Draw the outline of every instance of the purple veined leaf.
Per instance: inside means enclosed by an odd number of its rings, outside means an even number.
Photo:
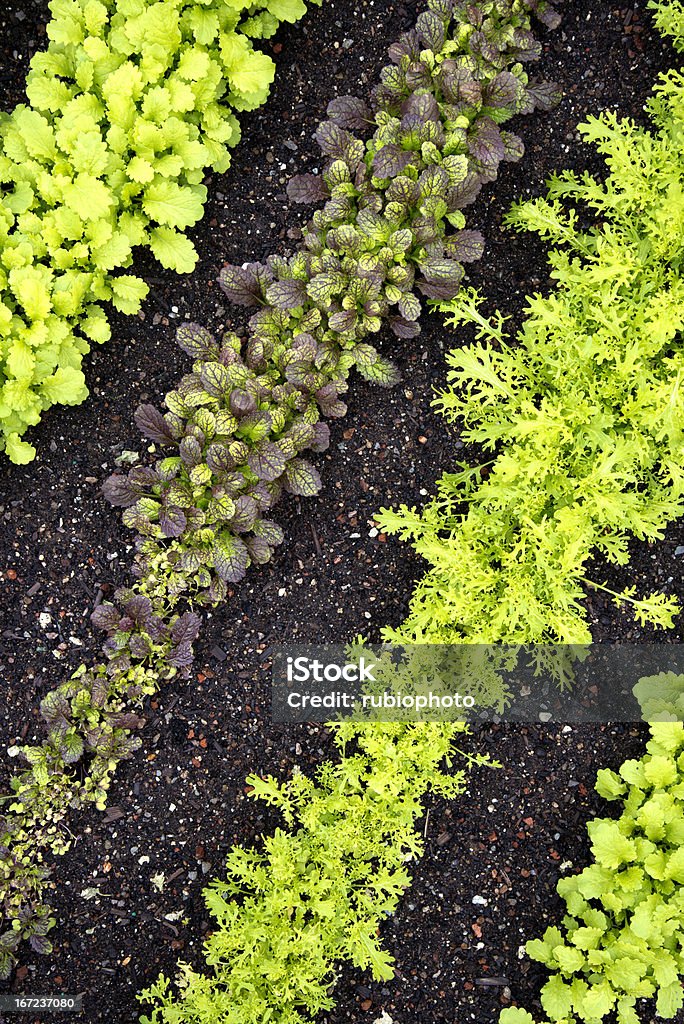
[[[512,162],[517,162],[524,156],[525,150],[523,141],[513,132],[503,130],[500,132],[504,148],[504,160]]]
[[[324,170],[324,178],[328,186],[332,191],[342,185],[346,186],[351,182],[352,176],[349,167],[343,160],[335,160]]]
[[[354,346],[353,353],[357,367],[370,366],[377,362],[380,357],[376,348],[370,344],[364,343],[360,343]]]
[[[474,262],[482,258],[485,246],[485,239],[481,232],[476,230],[464,229],[446,239],[445,244],[445,253],[448,257],[461,263]]]
[[[110,659],[106,669],[108,675],[111,676],[123,675],[127,673],[131,667],[131,661],[129,655],[126,653],[122,653]]]
[[[238,305],[249,306],[259,306],[263,301],[263,272],[265,268],[258,264],[250,264],[243,268],[228,264],[222,268],[218,278],[220,286],[230,301]],[[262,274],[257,273],[257,268],[262,269]]]
[[[219,398],[223,397],[230,389],[231,385],[231,377],[227,368],[222,363],[216,362],[207,362],[201,365],[200,376],[204,388],[211,396]]]
[[[305,282],[301,280],[291,279],[275,280],[268,288],[266,294],[267,301],[279,309],[287,311],[303,306],[307,297]]]
[[[440,83],[445,99],[452,104],[464,103],[469,107],[477,107],[481,103],[482,97],[480,84],[468,68],[460,66],[452,58],[444,61],[441,68]]]
[[[317,469],[305,459],[294,458],[289,462],[285,472],[285,489],[293,494],[304,497],[313,497],[322,489],[322,482]]]
[[[92,679],[91,692],[91,702],[94,708],[102,709],[105,705],[109,694],[109,688],[107,680],[100,676],[96,676]],[[150,631],[148,625],[148,632]]]
[[[457,293],[464,275],[464,270],[461,264],[455,260],[446,259],[428,260],[419,268],[425,280],[419,282],[418,286],[424,294],[432,298],[451,298]]]
[[[340,222],[347,222],[353,214],[355,208],[354,203],[352,198],[343,194],[342,196],[336,196],[328,200],[324,207],[323,214],[329,223]]]
[[[414,233],[415,241],[424,247],[441,240],[440,225],[434,216],[427,215],[423,216],[415,217],[412,224],[412,229]]]
[[[330,193],[327,184],[320,175],[302,174],[293,177],[287,184],[287,194],[290,201],[297,204],[317,204],[329,198]]]
[[[284,471],[286,467],[286,460],[280,450],[271,443],[266,442],[254,447],[250,452],[247,458],[248,466],[259,479],[268,482],[276,480]]]
[[[544,26],[551,30],[558,28],[562,21],[560,13],[553,7],[546,3],[545,0],[541,0],[541,4],[538,0],[532,4],[535,15]]]
[[[414,28],[401,35],[400,40],[389,47],[389,56],[393,63],[399,64],[405,56],[409,57],[410,61],[418,61],[422,48],[420,40],[417,32]]]
[[[41,715],[44,720],[49,726],[58,725],[62,728],[68,728],[70,724],[71,714],[71,706],[68,700],[61,694],[51,690],[40,702],[40,709]]]
[[[231,392],[229,403],[231,412],[237,419],[241,419],[254,413],[257,408],[257,403],[255,397],[248,392],[240,389],[236,389]]]
[[[445,27],[443,19],[433,11],[429,10],[420,14],[417,19],[415,29],[420,40],[426,49],[432,50],[435,53],[440,53],[444,46],[445,38]]]
[[[106,602],[95,608],[90,617],[91,622],[95,628],[109,632],[115,631],[118,627],[121,617],[121,613],[113,604]]]
[[[113,474],[105,480],[102,486],[102,492],[107,501],[112,505],[125,508],[135,504],[139,496],[131,484],[127,476],[117,474]]]
[[[325,423],[320,421],[313,425],[314,433],[314,437],[308,448],[314,452],[321,453],[328,449],[330,444],[330,427]]]
[[[471,155],[488,171],[495,171],[500,161],[504,160],[505,152],[503,142],[498,126],[489,118],[482,118],[477,121],[475,126],[468,136],[468,145]]]
[[[324,121],[319,126],[314,135],[314,137],[323,153],[335,159],[341,159],[344,155],[353,139],[352,135],[337,124],[330,121]]]
[[[423,295],[428,298],[439,301],[449,301],[455,297],[458,293],[460,285],[455,285],[447,282],[432,284],[425,282],[419,282],[418,287]]]
[[[129,640],[129,650],[132,657],[138,660],[142,660],[148,656],[151,650],[151,646],[149,640],[145,635],[139,634],[133,634]]]
[[[409,90],[415,90],[423,88],[430,88],[432,84],[432,74],[430,69],[426,64],[421,61],[416,61],[407,68],[405,75],[406,85]]]
[[[530,81],[527,87],[527,93],[531,98],[535,108],[542,111],[547,112],[555,108],[561,101],[563,97],[562,89],[557,84],[546,81]]]
[[[431,0],[430,5],[430,9],[443,19],[442,20],[446,23],[453,17],[455,4],[455,0]]]
[[[213,546],[211,550],[216,572],[221,579],[228,583],[236,583],[244,578],[249,562],[249,555],[245,545],[241,539],[231,534],[223,533],[220,538]]]
[[[337,271],[325,272],[314,275],[309,282],[307,288],[308,293],[314,302],[323,304],[330,302],[332,296],[338,294],[346,289],[349,280],[347,275]]]
[[[338,390],[335,382],[329,382],[315,392],[315,398],[320,402],[326,402],[335,400],[338,396]]]
[[[287,382],[293,386],[304,389],[309,390],[309,379],[311,375],[311,366],[310,361],[302,361],[295,359],[291,359],[288,363],[284,371]]]
[[[266,540],[270,546],[276,547],[283,543],[284,539],[284,533],[281,527],[271,520],[263,519],[256,523],[253,531],[254,535]]]
[[[142,404],[136,410],[134,417],[136,425],[144,437],[156,443],[167,444],[174,442],[173,434],[169,425],[162,414],[151,404]]]
[[[197,323],[188,323],[179,327],[176,334],[176,341],[180,348],[194,360],[204,360],[217,358],[219,349],[218,342],[210,332]]]
[[[176,563],[177,568],[183,572],[193,573],[199,570],[204,563],[204,557],[202,553],[192,549],[188,549],[183,552]]]
[[[30,936],[29,943],[34,952],[40,955],[47,955],[52,952],[53,946],[50,940],[44,936],[35,934]]]
[[[292,341],[292,349],[298,353],[298,358],[311,361],[315,359],[318,349],[318,344],[315,337],[311,334],[307,332],[294,335]]]
[[[255,370],[262,367],[265,360],[270,356],[270,352],[267,356],[264,339],[252,335],[247,342],[246,355],[246,363],[249,368]]]
[[[188,668],[193,664],[194,658],[194,651],[190,642],[182,642],[171,648],[166,657],[169,664],[179,669]]]
[[[182,439],[179,445],[179,453],[184,465],[189,469],[192,469],[202,461],[202,448],[196,437],[189,435]]]
[[[398,308],[400,315],[400,319],[411,321],[416,321],[419,317],[422,311],[422,307],[418,298],[412,292],[406,292],[398,301]]]
[[[261,512],[273,507],[280,499],[282,492],[282,484],[278,481],[268,483],[261,481],[252,487],[250,494],[257,503]]]
[[[223,476],[222,485],[231,496],[237,495],[244,489],[246,482],[244,474],[237,470],[233,470]],[[241,456],[243,462],[245,456]]]
[[[197,508],[192,507],[185,509],[185,513],[187,522],[187,532],[192,533],[201,528],[205,525],[206,519],[205,512]]]
[[[402,173],[402,172],[411,162],[412,156],[410,152],[404,150],[398,145],[392,143],[382,147],[375,155],[373,159],[373,171],[376,177],[385,179],[388,178],[394,178]]]
[[[241,495],[235,499],[235,512],[228,525],[230,529],[238,533],[246,532],[252,529],[259,515],[259,507],[255,499],[249,495]]]
[[[206,590],[202,603],[215,606],[224,602],[227,598],[228,588],[226,582],[215,575],[213,575],[209,586]]]
[[[203,520],[199,525],[200,527],[210,523],[214,524],[227,522],[232,518],[235,513],[235,502],[232,497],[227,494],[220,488],[214,488],[213,495],[205,511],[201,513]]]
[[[328,105],[327,112],[328,119],[347,131],[367,131],[374,122],[373,114],[364,100],[354,96],[346,95],[334,98]]]
[[[417,117],[423,122],[428,121],[440,121],[440,112],[438,103],[433,94],[425,93],[412,93],[404,102],[402,106],[401,112],[403,116],[409,115]]]
[[[329,318],[329,328],[339,333],[347,333],[354,330],[358,324],[358,316],[356,310],[343,310],[332,314]]]
[[[295,451],[299,451],[309,447],[313,441],[315,436],[315,431],[313,425],[302,420],[295,421],[288,431],[279,441],[289,441],[293,446]]]
[[[421,197],[424,199],[430,196],[435,196],[439,198],[445,198],[449,187],[449,177],[447,171],[439,165],[431,165],[423,171],[418,180]]]
[[[326,402],[319,401],[319,407],[322,414],[323,415],[329,418],[343,418],[347,412],[347,404],[337,398]]]
[[[186,642],[192,642],[197,639],[200,633],[202,621],[201,617],[193,612],[186,612],[176,619],[171,628],[171,640],[175,645]]]
[[[411,206],[417,203],[419,196],[419,191],[418,184],[410,178],[404,175],[398,175],[393,179],[388,187],[386,194],[387,198],[390,202],[395,202],[403,204],[407,206]]]
[[[181,536],[186,528],[187,524],[186,516],[182,509],[172,505],[173,506],[163,506],[160,513],[159,524],[163,535],[168,538],[177,538]]]
[[[384,84],[380,84],[373,87],[371,94],[371,104],[372,108],[376,113],[383,112],[393,116],[399,115],[399,104],[401,97],[401,89],[394,89]]]
[[[137,714],[130,712],[131,713],[122,712],[109,716],[109,724],[118,729],[132,730],[141,728],[146,724],[146,720]]]
[[[266,410],[257,410],[242,419],[240,423],[241,430],[245,432],[249,432],[255,429],[264,437],[271,432],[273,421],[271,413]]]
[[[501,109],[506,109],[514,113],[524,89],[518,78],[510,72],[502,71],[486,84],[483,90],[483,101],[486,106]]]
[[[227,444],[215,443],[209,446],[206,455],[206,462],[212,472],[220,475],[230,472],[235,466],[235,461],[231,455]]]
[[[536,38],[532,31],[519,28],[514,31],[509,54],[517,60],[522,61],[536,60],[541,54],[542,49],[541,44]]]
[[[484,31],[476,31],[469,37],[469,45],[472,54],[490,64],[496,64],[500,57],[500,50],[497,46],[488,36]]]
[[[272,558],[272,548],[265,539],[255,536],[247,536],[244,541],[252,561],[256,564],[266,564]]]
[[[134,594],[130,599],[125,602],[123,607],[126,615],[138,625],[144,627],[147,623],[152,613],[152,605],[150,599],[144,595]]]
[[[160,642],[166,638],[168,634],[168,626],[164,619],[158,615],[152,615],[146,625],[146,632],[155,643]]]
[[[406,85],[406,77],[402,68],[398,66],[388,65],[381,70],[380,76],[382,84],[387,93],[395,99],[403,95]]]
[[[483,182],[481,176],[471,171],[469,171],[465,178],[461,182],[454,186],[450,187],[447,194],[447,203],[449,211],[453,212],[473,203],[477,198],[482,190]]]

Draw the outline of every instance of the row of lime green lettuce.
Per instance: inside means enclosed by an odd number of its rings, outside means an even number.
[[[216,923],[203,951],[212,975],[201,974],[182,963],[176,995],[164,976],[139,998],[154,1007],[140,1020],[145,1024],[305,1024],[335,1004],[331,992],[342,960],[383,980],[394,976],[393,960],[383,948],[377,932],[385,917],[393,913],[410,879],[407,864],[421,855],[423,843],[414,826],[423,812],[421,801],[428,791],[451,798],[465,789],[465,771],[443,772],[457,753],[453,741],[467,729],[462,723],[377,723],[364,727],[348,722],[333,727],[342,760],[320,766],[316,783],[297,772],[284,784],[269,778],[249,777],[253,796],[279,809],[287,826],[265,840],[262,851],[234,847],[228,857],[226,880],[215,880],[205,891],[205,901]],[[461,755],[474,764],[485,764],[485,758]]]
[[[0,935],[0,975],[10,972],[20,942],[27,939],[37,951],[50,952],[51,911],[44,901],[47,879],[46,856],[65,853],[71,842],[65,824],[74,809],[92,804],[103,810],[118,763],[139,748],[140,706],[164,681],[190,675],[201,607],[218,605],[251,565],[267,562],[284,532],[265,514],[285,490],[307,496],[319,487],[318,471],[299,454],[326,448],[330,434],[324,418],[343,415],[347,378],[354,362],[372,379],[388,381],[394,371],[365,340],[387,318],[402,337],[415,336],[420,306],[414,286],[430,295],[450,296],[460,287],[463,260],[480,257],[483,242],[476,232],[463,231],[463,208],[496,173],[501,159],[522,156],[522,141],[498,127],[515,115],[555,101],[557,88],[529,80],[521,63],[538,57],[540,45],[531,32],[531,9],[555,26],[559,17],[544,0],[486,0],[464,7],[449,0],[429,0],[428,9],[391,49],[392,64],[383,71],[373,97],[374,113],[361,99],[338,97],[316,134],[328,158],[316,186],[329,200],[314,216],[300,251],[290,259],[224,270],[221,280],[228,293],[260,307],[247,340],[228,333],[219,341],[198,325],[184,325],[177,341],[193,359],[193,368],[166,397],[165,415],[146,404],[135,414],[139,427],[154,444],[154,465],[137,465],[127,477],[113,476],[104,487],[111,501],[127,506],[123,520],[138,531],[131,588],[121,588],[95,611],[92,622],[106,633],[102,658],[93,666],[84,666],[43,698],[40,710],[46,730],[40,742],[13,751],[29,764],[11,778],[12,795],[0,820],[0,909],[7,925]],[[373,136],[364,143],[351,129]]]
[[[88,395],[81,363],[92,342],[104,342],[111,336],[105,301],[125,314],[136,314],[149,288],[137,275],[120,272],[131,267],[134,247],[147,246],[164,266],[184,274],[192,270],[198,257],[184,230],[201,219],[207,191],[202,182],[206,168],[224,171],[241,132],[234,112],[250,110],[264,102],[275,73],[272,59],[254,48],[249,36],[269,36],[281,20],[295,21],[306,12],[302,0],[50,0],[49,48],[33,57],[26,85],[28,103],[0,117],[0,447],[14,463],[26,463],[36,455],[34,447],[20,438],[52,404],[78,404]]]
[[[648,108],[656,129],[651,132],[611,113],[589,118],[579,131],[605,155],[609,173],[604,182],[567,172],[551,178],[547,197],[516,206],[507,218],[511,226],[536,232],[553,243],[550,259],[555,286],[547,297],[531,297],[515,344],[507,337],[501,312],[485,317],[480,297],[470,289],[440,308],[454,325],[475,325],[475,343],[450,353],[448,383],[435,402],[450,423],[459,423],[461,439],[481,445],[485,452],[483,464],[457,467],[440,478],[436,497],[421,510],[383,511],[378,521],[384,530],[410,540],[431,568],[417,584],[406,621],[397,629],[385,630],[385,639],[401,642],[584,643],[591,639],[583,600],[587,586],[612,592],[587,564],[596,553],[617,566],[628,564],[630,537],[656,541],[684,509],[684,389],[682,233],[684,218],[684,76],[677,70],[662,75]],[[668,628],[679,608],[675,599],[664,594],[636,595],[632,588],[612,596],[619,605],[630,604],[641,621]]]
[[[553,974],[542,990],[541,1001],[547,1021],[556,1024],[599,1024],[608,1017],[620,1024],[639,1024],[636,1001],[656,997],[656,1014],[662,1019],[673,1019],[684,1005],[681,977],[684,971],[684,726],[681,722],[651,724],[651,738],[641,760],[628,759],[618,771],[599,770],[596,788],[602,797],[623,802],[619,818],[595,818],[587,824],[594,862],[579,873],[561,879],[556,888],[568,906],[561,928],[549,927],[543,937],[526,943],[527,953],[547,966]],[[500,1014],[500,1024],[534,1024],[534,1017],[525,1010],[510,1007]]]

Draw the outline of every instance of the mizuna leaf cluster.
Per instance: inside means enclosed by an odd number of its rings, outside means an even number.
[[[568,906],[562,929],[550,927],[540,939],[527,942],[527,953],[553,971],[540,996],[548,1022],[599,1024],[608,1017],[620,1024],[640,1024],[635,1005],[639,999],[655,997],[657,1016],[670,1020],[684,1004],[680,975],[684,974],[684,727],[681,722],[651,724],[651,738],[642,759],[625,761],[618,773],[605,769],[599,770],[596,789],[606,799],[623,801],[619,818],[596,818],[587,824],[594,862],[578,874],[561,879],[556,888]],[[500,1016],[500,1024],[535,1024],[532,1015],[521,1009],[505,1009]]]
[[[165,267],[184,273],[193,269],[197,256],[184,230],[201,219],[207,192],[202,182],[206,168],[225,170],[240,133],[234,111],[250,110],[265,101],[276,68],[269,57],[253,48],[249,36],[269,36],[280,20],[295,21],[306,12],[301,0],[50,0],[49,49],[33,57],[26,87],[29,103],[0,118],[0,446],[14,463],[27,463],[36,450],[20,437],[53,404],[78,404],[88,395],[80,363],[93,342],[105,342],[111,334],[104,302],[127,314],[135,314],[148,290],[143,280],[128,272],[135,246],[147,246]]]
[[[416,588],[406,622],[397,630],[385,630],[385,639],[399,642],[584,643],[591,640],[583,604],[589,559],[596,551],[614,564],[627,564],[629,538],[656,540],[684,508],[684,399],[680,381],[683,373],[684,283],[682,272],[684,77],[675,70],[662,77],[648,106],[656,128],[652,133],[610,113],[588,119],[579,131],[604,154],[610,171],[605,182],[567,172],[551,179],[547,197],[515,207],[507,221],[518,229],[533,230],[554,243],[550,259],[555,286],[548,297],[531,297],[515,346],[507,339],[501,314],[486,318],[477,295],[469,290],[442,307],[452,325],[474,324],[476,343],[450,354],[448,384],[435,402],[449,422],[462,423],[461,437],[493,454],[480,466],[460,466],[441,477],[436,497],[422,510],[382,511],[381,528],[409,540],[431,566]],[[631,603],[641,621],[670,626],[678,604],[661,593],[638,600],[630,589],[614,599]],[[587,211],[598,226],[583,228]]]
[[[413,826],[422,813],[421,800],[428,790],[450,797],[464,790],[464,771],[445,775],[441,766],[453,757],[453,740],[466,729],[463,723],[425,724],[374,723],[368,727],[346,722],[335,726],[336,742],[343,752],[341,762],[322,765],[315,783],[297,771],[287,783],[251,775],[252,796],[280,809],[287,827],[265,839],[262,851],[234,847],[227,859],[227,878],[213,881],[203,894],[216,926],[203,951],[212,975],[199,974],[186,964],[181,964],[177,996],[164,976],[139,997],[155,1006],[141,1024],[309,1024],[319,1012],[335,1005],[329,991],[336,978],[336,964],[345,960],[381,979],[390,979],[394,974],[391,957],[383,950],[378,937],[379,924],[394,910],[410,879],[406,864],[421,854],[423,842]]]
[[[91,802],[102,808],[115,765],[139,744],[132,736],[142,701],[164,680],[189,671],[200,622],[193,608],[218,604],[251,564],[265,562],[282,539],[282,530],[263,515],[285,489],[300,495],[314,494],[320,485],[317,472],[300,454],[327,446],[329,429],[320,416],[342,416],[347,374],[355,364],[371,379],[390,384],[395,372],[364,339],[391,317],[398,333],[415,335],[420,304],[413,287],[432,297],[452,295],[460,285],[462,260],[480,255],[481,239],[464,229],[460,206],[470,203],[483,183],[494,179],[500,159],[521,155],[522,143],[497,127],[516,113],[555,102],[558,93],[546,84],[530,84],[519,62],[536,57],[540,48],[530,33],[530,10],[553,26],[558,17],[543,0],[483,0],[479,5],[430,0],[430,8],[393,49],[371,108],[355,98],[334,101],[317,137],[330,158],[318,187],[329,197],[306,231],[303,249],[289,260],[273,258],[264,266],[225,269],[222,282],[229,295],[258,306],[246,343],[232,333],[218,341],[196,324],[181,328],[178,341],[193,359],[193,370],[166,398],[166,414],[144,405],[135,415],[144,435],[166,450],[158,462],[109,479],[104,490],[111,501],[125,507],[124,521],[138,531],[133,588],[123,588],[93,614],[94,624],[107,632],[104,662],[78,672],[44,699],[42,711],[49,733],[43,745],[21,751],[31,765],[12,780],[13,795],[0,822],[0,902],[9,927],[0,938],[0,972],[9,972],[19,940],[30,937],[36,949],[50,950],[46,935],[54,920],[41,900],[48,874],[43,855],[64,852],[68,845],[61,825],[72,808]],[[350,117],[371,137],[365,144],[349,132]],[[273,14],[293,13],[288,1],[270,0]],[[311,182],[299,181],[291,190],[311,199]]]

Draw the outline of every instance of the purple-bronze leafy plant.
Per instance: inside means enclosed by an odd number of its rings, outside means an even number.
[[[288,190],[292,202],[324,202],[304,230],[303,245],[294,255],[222,270],[219,282],[231,302],[254,308],[246,341],[227,333],[220,343],[199,325],[186,325],[178,331],[178,343],[193,359],[193,369],[167,397],[165,414],[146,404],[135,416],[142,433],[164,450],[154,467],[139,467],[107,481],[104,492],[112,503],[126,507],[124,522],[139,533],[136,573],[143,577],[163,567],[188,598],[211,605],[225,598],[227,584],[242,579],[250,563],[267,561],[283,534],[263,515],[285,492],[313,496],[322,486],[317,470],[301,453],[324,451],[330,436],[324,419],[344,416],[349,373],[354,366],[368,380],[387,386],[399,379],[395,368],[368,340],[387,323],[400,339],[418,335],[422,299],[449,300],[459,291],[466,263],[480,258],[485,244],[480,232],[467,229],[462,208],[473,202],[484,183],[495,180],[501,160],[518,160],[524,151],[521,139],[499,127],[516,115],[550,107],[559,99],[558,89],[546,83],[531,83],[522,64],[539,56],[540,46],[529,29],[532,9],[551,27],[558,23],[558,14],[547,4],[505,0],[459,5],[450,0],[429,0],[429,9],[389,52],[393,63],[384,69],[370,103],[350,95],[333,100],[315,136],[327,160],[321,176],[305,175],[293,179]]]
[[[254,308],[246,341],[229,332],[219,341],[199,325],[186,325],[178,331],[178,342],[193,360],[192,369],[165,398],[166,412],[144,404],[135,413],[140,431],[164,451],[155,463],[110,478],[103,489],[111,503],[124,507],[124,523],[137,531],[133,587],[121,590],[93,613],[93,624],[107,633],[103,661],[90,670],[83,666],[40,704],[48,735],[41,745],[12,749],[30,764],[13,778],[0,823],[0,909],[8,927],[0,936],[0,977],[9,974],[21,939],[29,939],[35,951],[50,952],[47,935],[54,922],[43,896],[49,873],[44,857],[68,851],[71,839],[63,824],[70,810],[92,803],[102,810],[116,765],[141,745],[132,732],[144,722],[134,710],[166,680],[189,675],[201,619],[193,609],[219,604],[252,563],[267,563],[284,533],[266,514],[284,492],[310,497],[322,486],[317,470],[304,455],[324,451],[330,441],[326,419],[344,416],[349,373],[355,366],[366,379],[388,386],[398,379],[396,369],[368,340],[387,323],[400,338],[416,337],[423,298],[448,301],[460,288],[464,263],[481,257],[484,239],[466,226],[462,209],[475,199],[483,184],[495,180],[500,162],[522,157],[522,140],[499,127],[516,115],[550,107],[560,98],[555,86],[530,81],[522,67],[541,52],[530,28],[532,12],[551,28],[560,18],[546,0],[482,0],[470,4],[430,0],[415,28],[394,45],[370,104],[351,96],[334,99],[316,136],[327,159],[321,176],[300,175],[288,187],[292,201],[323,204],[305,229],[302,247],[291,257],[272,256],[263,264],[223,268],[220,282],[230,300]]]

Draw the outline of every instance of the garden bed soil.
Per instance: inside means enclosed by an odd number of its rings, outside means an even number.
[[[119,768],[107,812],[73,816],[73,850],[55,864],[53,901],[58,917],[53,955],[41,958],[24,947],[8,990],[26,993],[84,992],[84,1020],[133,1024],[138,1018],[135,994],[182,958],[200,966],[201,940],[211,926],[200,893],[234,843],[251,844],[274,828],[277,817],[248,798],[243,780],[250,771],[287,776],[296,764],[309,773],[334,751],[324,727],[273,726],[269,717],[268,647],[279,641],[342,641],[401,621],[421,563],[404,544],[372,533],[373,515],[380,506],[420,503],[441,471],[469,454],[429,407],[434,387],[444,380],[444,350],[460,341],[432,316],[417,341],[399,342],[383,334],[383,345],[403,369],[403,384],[387,392],[354,378],[346,420],[334,422],[331,449],[317,460],[326,486],[318,499],[286,501],[276,512],[287,538],[270,565],[255,570],[207,620],[198,648],[198,674],[189,682],[173,682],[148,707],[143,750]],[[193,233],[201,259],[194,276],[178,278],[144,257],[137,264],[152,288],[139,318],[114,317],[114,339],[86,360],[91,397],[79,408],[52,409],[32,435],[40,457],[28,467],[0,466],[1,735],[3,748],[39,735],[38,700],[76,665],[98,658],[98,639],[88,623],[93,606],[128,579],[132,537],[99,493],[102,482],[125,451],[144,451],[131,417],[139,401],[158,401],[189,366],[173,339],[177,325],[190,318],[217,329],[244,324],[239,311],[228,306],[215,282],[222,263],[258,260],[296,245],[302,211],[288,209],[284,192],[286,177],[321,164],[311,134],[333,95],[369,89],[386,60],[386,47],[414,22],[422,4],[387,0],[327,0],[298,26],[283,29],[270,49],[278,64],[278,79],[266,108],[243,119],[244,135],[226,175],[210,175],[206,217]],[[545,972],[519,955],[519,947],[563,913],[554,889],[560,874],[588,862],[585,820],[605,807],[591,790],[597,769],[642,751],[645,729],[624,726],[518,727],[491,725],[468,738],[467,748],[492,754],[503,767],[473,771],[467,794],[452,802],[430,799],[422,823],[426,851],[397,915],[384,926],[384,938],[398,965],[395,980],[377,985],[366,973],[343,966],[328,1024],[372,1022],[384,1011],[401,1024],[491,1022],[511,998],[532,1010]],[[521,165],[509,165],[468,212],[469,226],[483,229],[488,241],[485,257],[468,276],[502,309],[519,313],[526,293],[549,287],[544,248],[533,238],[501,232],[502,216],[514,199],[541,193],[547,174],[564,166],[601,172],[600,160],[575,134],[578,120],[607,106],[643,122],[643,105],[655,76],[678,61],[654,31],[645,5],[576,0],[566,5],[562,29],[542,34],[545,55],[534,72],[559,81],[567,97],[557,110],[518,122],[528,151]],[[44,44],[47,6],[42,0],[6,0],[0,18],[0,87],[5,110],[18,101],[29,56]],[[678,524],[657,544],[632,544],[632,562],[623,570],[596,564],[592,576],[618,589],[631,582],[644,594],[660,588],[681,595],[683,528]],[[658,635],[591,593],[586,602],[595,640],[679,641],[682,629]],[[3,783],[15,765],[5,757]]]

